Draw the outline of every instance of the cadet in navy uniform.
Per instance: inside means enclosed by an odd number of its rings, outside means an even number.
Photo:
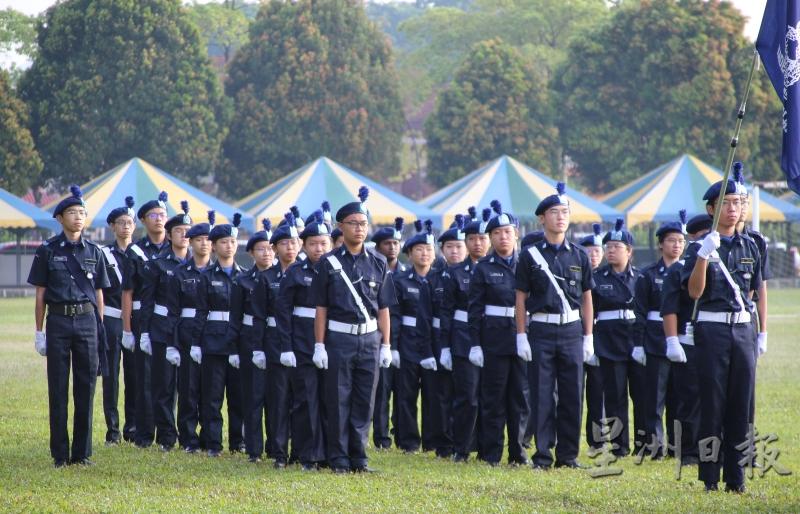
[[[557,183],[557,194],[548,196],[539,203],[535,213],[543,227],[545,238],[522,253],[516,272],[516,333],[518,354],[528,359],[532,348],[537,367],[535,452],[533,456],[533,468],[538,469],[549,469],[553,462],[551,448],[555,447],[556,467],[580,468],[577,458],[579,450],[583,393],[583,364],[591,359],[594,354],[592,332],[592,275],[587,255],[583,250],[569,243],[565,238],[570,219],[570,208],[563,183]],[[526,310],[532,314],[526,335]]]
[[[392,443],[389,426],[391,409],[392,432],[396,431],[397,415],[396,396],[394,396],[394,369],[381,367],[378,371],[379,375],[373,417],[373,441],[377,449],[383,449],[390,448]],[[375,245],[375,250],[387,258],[387,273],[405,272],[408,267],[397,259],[400,253],[404,221],[402,217],[397,217],[393,227],[383,227],[374,233],[371,240]],[[394,367],[399,366],[399,353],[394,352],[393,361]],[[392,401],[393,406],[389,408]]]
[[[330,227],[323,220],[323,211],[317,210],[307,222],[300,236],[307,259],[293,264],[287,269],[281,282],[275,312],[281,354],[280,363],[289,369],[292,393],[291,430],[293,453],[297,454],[303,471],[313,471],[325,463],[325,447],[322,394],[323,372],[316,367],[312,361],[314,350],[314,320],[316,310],[310,298],[310,290],[316,274],[314,268],[322,256],[331,250]]]
[[[621,431],[611,442],[615,447],[612,452],[621,458],[641,448],[644,452],[647,445],[645,419],[645,356],[643,347],[639,345],[642,339],[637,330],[634,299],[636,283],[641,273],[631,264],[634,243],[632,235],[624,229],[622,218],[618,218],[614,228],[603,237],[603,242],[607,264],[601,266],[593,272],[594,287],[592,292],[595,314],[595,351],[598,357],[603,378],[604,405],[607,419],[621,422]],[[633,404],[635,441],[633,451],[630,446],[628,414],[628,399],[629,395]],[[608,427],[614,432],[614,425]]]
[[[414,223],[417,233],[404,243],[403,252],[407,254],[412,267],[409,271],[392,273],[397,302],[391,309],[392,335],[391,341],[392,349],[400,353],[400,362],[395,374],[395,385],[397,416],[395,431],[396,446],[408,453],[415,452],[420,448],[421,440],[417,419],[417,404],[421,390],[422,398],[422,431],[430,430],[432,425],[430,404],[436,388],[435,380],[436,360],[432,349],[433,327],[433,285],[430,274],[435,251],[430,219],[423,230],[423,221],[418,220]]]
[[[50,450],[56,468],[62,467],[68,464],[92,464],[89,458],[92,454],[92,418],[94,391],[100,363],[98,321],[102,321],[103,305],[102,289],[110,287],[103,253],[97,245],[82,237],[82,231],[86,223],[87,213],[79,186],[71,186],[71,195],[58,204],[53,215],[62,226],[62,233],[48,240],[37,249],[27,282],[36,287],[35,325],[35,347],[38,353],[47,358],[47,370],[50,426]],[[73,372],[74,423],[71,452],[67,428],[70,366]],[[46,332],[43,331],[45,308],[47,312]]]
[[[250,462],[258,463],[264,446],[262,441],[263,399],[265,387],[265,379],[263,371],[266,367],[266,360],[262,347],[263,335],[266,328],[264,314],[256,318],[253,300],[260,290],[259,285],[263,278],[262,273],[271,267],[274,257],[274,252],[269,241],[272,235],[271,221],[265,218],[262,222],[263,229],[253,234],[246,244],[246,251],[253,257],[254,263],[250,269],[235,278],[231,296],[230,319],[227,336],[230,345],[236,347],[240,358],[240,375],[242,387],[242,400],[246,451]],[[254,352],[259,352],[260,356],[254,359]],[[258,437],[251,437],[257,433]]]
[[[241,215],[235,212],[232,224],[218,224],[211,228],[209,235],[217,261],[206,268],[198,295],[198,305],[196,315],[201,326],[200,344],[201,348],[201,415],[204,437],[209,457],[218,457],[222,450],[222,432],[223,420],[221,411],[224,396],[227,400],[229,447],[231,452],[244,452],[243,423],[241,383],[238,372],[239,364],[238,348],[232,347],[226,337],[228,324],[230,320],[230,305],[233,282],[242,271],[234,259],[238,242],[238,227],[241,221]]]
[[[486,232],[492,209],[487,208],[482,211],[482,218],[477,218],[475,207],[469,207],[469,221],[464,230],[466,249],[469,255],[462,262],[449,268],[445,277],[443,274],[443,293],[442,304],[439,315],[441,321],[440,338],[442,350],[439,361],[445,369],[452,368],[453,392],[453,430],[454,462],[467,462],[471,452],[477,449],[477,436],[479,413],[479,393],[481,368],[470,361],[471,336],[468,323],[468,306],[470,282],[472,271],[477,262],[485,256],[489,247],[489,238]]]
[[[743,457],[742,443],[747,442],[757,346],[756,335],[751,322],[752,294],[761,287],[761,263],[757,245],[750,237],[736,232],[735,227],[740,218],[743,199],[734,181],[728,180],[726,184],[718,181],[708,189],[703,199],[707,201],[707,211],[711,214],[717,201],[722,201],[718,230],[706,235],[699,248],[693,246],[688,253],[682,273],[682,280],[692,298],[698,300],[694,337],[699,374],[700,396],[700,439],[720,438],[724,464],[723,478],[727,491],[742,493],[745,489],[743,468],[739,463]],[[699,466],[699,479],[703,481],[707,490],[717,490],[721,464],[719,459],[701,459]]]
[[[596,353],[591,360],[584,364],[585,393],[587,416],[585,424],[585,438],[591,452],[595,452],[603,447],[603,442],[595,440],[593,426],[602,427],[604,414],[602,373]],[[599,267],[604,256],[600,223],[593,223],[593,233],[581,239],[578,244],[585,249],[593,272]]]
[[[646,360],[644,411],[646,435],[646,441],[652,445],[658,443],[651,451],[653,458],[658,459],[664,456],[669,445],[674,445],[673,423],[675,414],[675,385],[664,332],[661,310],[663,284],[669,272],[669,267],[676,263],[683,253],[685,245],[684,229],[687,220],[685,210],[679,210],[679,221],[663,223],[656,232],[661,255],[658,261],[643,268],[635,287],[635,309],[638,328],[637,335],[642,338],[637,345],[644,348]],[[666,408],[667,439],[664,438],[663,416]]]
[[[342,247],[325,255],[316,266],[317,274],[312,283],[311,299],[316,306],[315,330],[315,350],[312,359],[318,368],[326,369],[324,383],[327,423],[327,456],[334,473],[369,471],[366,447],[378,375],[378,364],[386,368],[391,364],[389,307],[396,301],[385,258],[364,245],[368,232],[367,210],[364,204],[369,190],[362,186],[359,191],[360,202],[347,203],[336,212],[336,221],[343,234],[344,242]]]
[[[264,395],[258,399],[251,412],[250,424],[253,428],[248,434],[248,451],[252,455],[261,448],[261,420],[264,404],[267,410],[267,455],[275,460],[273,464],[276,469],[285,469],[289,458],[290,414],[292,400],[290,370],[281,363],[281,350],[280,337],[277,330],[276,312],[280,285],[289,266],[297,262],[300,248],[298,241],[299,234],[296,219],[290,211],[273,233],[270,240],[278,259],[278,264],[264,271],[254,293],[252,304],[256,321],[266,324],[262,345],[263,356],[254,354],[254,363],[261,367],[263,361],[265,370]]]
[[[136,372],[136,431],[134,439],[135,445],[140,448],[147,448],[152,444],[155,436],[155,424],[153,410],[151,374],[151,357],[135,345],[136,340],[141,342],[142,335],[141,326],[141,299],[145,285],[144,276],[144,265],[169,247],[165,229],[167,218],[166,203],[168,198],[167,193],[162,191],[157,200],[148,201],[139,208],[137,216],[145,225],[146,235],[128,247],[126,251],[126,270],[123,275],[122,296],[122,321],[123,329],[121,343],[125,348],[134,352]],[[150,334],[145,334],[147,342]]]
[[[502,457],[504,442],[504,428],[508,430],[508,463],[514,465],[529,463],[523,447],[524,434],[530,412],[527,364],[531,359],[530,348],[526,354],[519,353],[515,340],[514,280],[518,257],[516,250],[518,221],[511,214],[503,212],[499,201],[494,200],[490,203],[496,215],[487,224],[486,231],[489,235],[493,250],[475,265],[470,282],[468,306],[468,321],[472,346],[469,353],[469,361],[482,369],[479,393],[481,409],[479,444],[482,460],[493,466],[498,465]]]
[[[180,364],[180,352],[174,342],[174,327],[178,319],[175,311],[171,317],[167,307],[167,300],[174,272],[188,256],[189,240],[186,235],[192,224],[187,201],[181,201],[182,212],[172,217],[166,222],[165,227],[171,245],[152,260],[144,263],[142,276],[144,284],[142,290],[140,324],[143,337],[140,348],[151,357],[151,378],[154,418],[156,429],[156,441],[161,451],[171,451],[177,440],[177,431],[175,417],[175,411],[177,380],[177,368]]]
[[[170,285],[167,289],[166,307],[173,326],[173,346],[179,349],[181,364],[178,368],[178,397],[177,420],[178,442],[186,453],[196,453],[201,449],[205,449],[204,434],[198,435],[197,428],[200,421],[200,364],[202,360],[201,339],[202,325],[197,317],[198,304],[198,295],[203,285],[203,273],[210,263],[211,243],[208,237],[211,229],[215,222],[215,211],[208,211],[208,223],[199,223],[192,226],[187,233],[193,255],[184,261],[174,272]]]
[[[105,438],[107,446],[117,444],[120,440],[119,415],[118,408],[120,363],[122,363],[124,378],[124,408],[125,420],[122,430],[122,439],[133,443],[135,432],[135,369],[133,352],[121,346],[122,330],[121,289],[126,263],[125,251],[131,243],[135,225],[134,198],[129,196],[125,198],[125,206],[113,209],[105,219],[115,235],[115,241],[101,248],[106,258],[109,279],[111,286],[103,290],[104,306],[104,324],[108,349],[109,375],[102,378],[103,392],[103,407],[107,429]]]
[[[697,366],[693,336],[687,329],[687,325],[691,327],[691,320],[694,303],[681,283],[681,274],[684,264],[684,260],[679,260],[670,267],[663,283],[661,313],[667,348],[667,357],[672,363],[676,402],[675,416],[681,425],[681,457],[682,465],[696,465],[699,461],[698,435],[700,411]],[[710,230],[713,219],[705,213],[691,218],[685,227],[689,241],[685,251],[692,245],[699,245],[696,241],[703,238]]]

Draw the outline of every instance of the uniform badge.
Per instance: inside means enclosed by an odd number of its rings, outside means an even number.
[[[371,288],[375,288],[377,284],[373,281],[369,281],[369,287]]]
[[[580,273],[582,269],[580,266],[570,266],[569,268],[571,272]]]
[[[752,258],[747,258],[745,257],[740,259],[740,263],[743,264],[754,264],[755,262],[756,261]]]
[[[212,281],[211,283],[212,287],[221,287],[225,284],[221,281]]]
[[[94,276],[92,272],[87,272],[87,274],[86,275],[89,280],[93,279]]]
[[[410,287],[406,289],[408,293],[417,294],[419,293],[419,289],[418,288],[414,288]]]

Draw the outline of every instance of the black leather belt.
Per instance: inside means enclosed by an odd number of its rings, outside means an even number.
[[[94,312],[94,308],[92,302],[88,302],[80,304],[48,304],[48,313],[74,317],[76,316],[88,314]]]

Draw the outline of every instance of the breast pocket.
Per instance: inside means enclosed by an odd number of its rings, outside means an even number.
[[[181,292],[186,295],[194,297],[197,292],[197,279],[185,279],[181,281]]]
[[[376,277],[372,276],[368,276],[364,275],[361,280],[361,290],[369,299],[373,301],[377,301],[378,294],[379,284]]]
[[[69,269],[67,267],[66,262],[51,260],[48,264],[48,285],[52,287],[68,287],[72,279]]]
[[[738,283],[742,288],[742,291],[746,292],[750,290],[750,285],[752,281],[754,269],[754,264],[748,261],[744,262],[740,262],[736,265],[733,276]]]

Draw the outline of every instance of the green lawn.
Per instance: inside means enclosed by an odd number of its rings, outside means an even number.
[[[673,512],[726,511],[800,512],[800,408],[800,359],[796,353],[800,321],[800,290],[770,292],[771,309],[769,353],[760,360],[758,371],[757,425],[761,432],[776,433],[781,439],[773,445],[781,450],[779,462],[794,473],[784,478],[773,473],[748,481],[747,495],[705,494],[693,468],[683,468],[683,479],[675,481],[674,460],[635,465],[630,457],[622,462],[623,475],[592,480],[587,471],[555,470],[548,473],[509,467],[492,468],[478,463],[458,465],[440,461],[428,454],[406,456],[397,451],[371,452],[371,464],[382,473],[365,476],[336,476],[328,472],[306,474],[294,468],[279,472],[272,470],[271,463],[249,464],[244,457],[227,455],[215,460],[179,452],[163,454],[154,449],[140,451],[127,444],[114,448],[103,447],[104,428],[100,384],[97,389],[94,428],[94,467],[53,470],[48,448],[48,425],[45,362],[33,349],[33,300],[0,300],[0,325],[4,334],[0,343],[0,511],[89,511],[341,511],[346,512],[409,511],[436,512],[493,511],[603,511],[626,512],[665,511]]]

